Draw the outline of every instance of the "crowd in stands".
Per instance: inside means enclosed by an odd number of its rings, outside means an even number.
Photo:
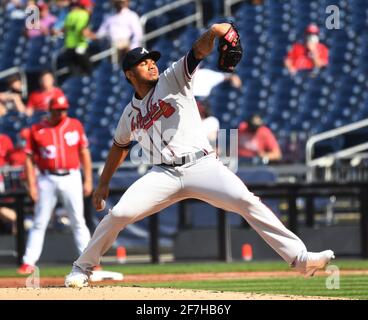
[[[94,5],[92,0],[27,1],[23,0],[10,0],[2,3],[11,19],[25,19],[26,8],[38,8],[40,15],[40,20],[37,28],[25,28],[24,32],[28,40],[40,37],[48,37],[63,38],[63,46],[64,50],[58,61],[58,67],[68,67],[70,75],[82,76],[91,74],[94,65],[90,62],[91,46],[95,43],[102,48],[106,43],[117,50],[120,64],[127,51],[141,45],[144,32],[140,23],[138,14],[130,8],[129,0],[111,0],[113,11],[110,16],[104,18],[98,29],[93,30],[90,23]],[[0,95],[0,118],[11,112],[15,111],[27,117],[31,117],[38,112],[48,112],[50,101],[56,96],[65,94],[61,88],[55,85],[55,75],[49,70],[43,70],[39,75],[39,89],[31,91],[26,98],[22,89],[22,79],[14,74],[7,79],[7,87]],[[275,136],[259,115],[254,115],[239,124],[239,156],[246,163],[268,164],[282,160],[282,152]],[[320,42],[318,25],[310,24],[305,31],[305,41],[301,43],[294,43],[285,57],[284,61],[285,67],[292,76],[303,71],[314,76],[329,64],[329,50],[327,46]],[[203,120],[204,127],[212,144],[216,144],[216,133],[221,126],[221,120],[214,117],[207,99],[213,88],[223,82],[229,82],[233,88],[240,90],[243,85],[241,78],[236,74],[225,74],[204,68],[197,71],[194,93],[199,100],[198,107]],[[0,134],[0,167],[7,166],[23,166],[25,160],[24,149],[24,142],[27,137],[27,131],[20,128],[17,139],[13,144],[12,138],[4,134]],[[0,207],[0,220],[10,222],[14,233],[14,214],[5,207]],[[218,14],[221,9],[211,4],[214,13]],[[255,5],[260,5],[262,1],[248,1]]]
[[[3,5],[12,19],[23,19],[27,8],[37,8],[41,17],[37,28],[26,28],[25,33],[29,39],[39,37],[64,37],[64,50],[58,61],[69,67],[70,75],[81,75],[90,74],[93,67],[90,61],[89,46],[93,42],[107,41],[109,45],[118,50],[120,63],[126,51],[141,45],[143,33],[138,14],[130,8],[129,0],[112,0],[111,5],[114,11],[102,21],[98,29],[92,30],[90,23],[91,15],[94,8],[94,2],[90,0],[26,1],[22,0],[12,0]],[[10,111],[16,111],[30,117],[36,112],[47,112],[50,101],[55,94],[62,93],[62,89],[55,86],[55,79],[51,71],[45,70],[40,73],[39,80],[39,89],[30,92],[27,98],[23,96],[21,79],[16,75],[8,78],[6,91],[0,92],[0,117],[5,115]],[[320,42],[318,25],[310,24],[305,31],[305,41],[301,43],[294,43],[285,57],[285,67],[292,76],[300,72],[309,72],[313,74],[328,65],[329,49]],[[210,113],[207,99],[213,88],[226,80],[236,89],[242,89],[242,79],[236,74],[225,74],[206,68],[202,68],[197,71],[194,94],[205,107],[201,107],[201,113],[206,118]],[[239,124],[240,140],[240,157],[248,158],[252,152],[243,151],[245,133],[251,127],[244,122]],[[269,141],[268,145],[274,145],[275,137],[271,134],[264,135]],[[216,5],[211,3],[211,12],[216,13],[223,9]],[[277,152],[268,160],[276,161],[281,159],[281,153]],[[263,1],[249,1],[254,5],[259,5]],[[220,122],[217,118],[216,126],[220,127]],[[253,153],[259,157],[261,151]],[[215,121],[210,121],[214,125]]]

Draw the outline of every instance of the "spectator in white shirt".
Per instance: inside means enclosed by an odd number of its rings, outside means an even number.
[[[119,58],[120,61],[127,51],[140,46],[143,35],[143,31],[138,14],[135,12],[129,9],[129,0],[113,0],[113,5],[116,11],[115,14],[105,19],[96,34],[96,39],[108,38],[112,46],[118,48]]]
[[[210,95],[212,89],[216,86],[225,81],[230,81],[231,85],[236,88],[240,88],[242,86],[242,82],[239,76],[233,73],[224,73],[205,68],[201,68],[196,71],[193,84],[193,90],[194,96],[198,98],[205,99]]]

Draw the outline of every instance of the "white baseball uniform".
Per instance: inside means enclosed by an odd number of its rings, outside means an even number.
[[[90,239],[90,234],[85,222],[84,215],[83,192],[82,180],[79,168],[80,164],[79,154],[79,150],[88,146],[88,142],[81,123],[76,119],[67,117],[63,120],[57,126],[53,126],[46,120],[32,126],[30,138],[27,142],[26,152],[33,155],[38,168],[40,172],[37,177],[37,185],[39,198],[35,205],[35,210],[34,225],[30,231],[25,254],[23,258],[23,263],[30,265],[35,265],[41,255],[45,232],[59,196],[70,218],[72,229],[79,254],[81,254],[86,247]]]
[[[243,216],[258,233],[284,260],[293,265],[304,259],[307,251],[302,241],[284,226],[272,212],[252,193],[247,188],[241,180],[218,160],[205,136],[197,106],[192,91],[192,77],[195,71],[190,72],[188,66],[191,52],[175,63],[161,74],[155,87],[141,100],[134,97],[124,110],[115,133],[114,142],[116,146],[126,148],[133,140],[137,140],[145,153],[155,164],[149,172],[131,185],[118,202],[109,212],[99,224],[87,248],[73,265],[87,272],[100,263],[100,258],[111,246],[122,229],[126,226],[162,210],[170,205],[187,198],[196,198],[227,211],[236,212]],[[164,163],[169,163],[184,155],[188,155],[192,160],[181,166],[158,165]],[[197,159],[194,154],[201,150],[207,155]],[[159,136],[157,128],[161,128],[163,139],[154,138]],[[169,130],[171,134],[165,135],[165,130]]]

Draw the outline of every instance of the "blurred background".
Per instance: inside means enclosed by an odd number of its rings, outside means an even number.
[[[237,174],[252,191],[252,186],[285,224],[291,225],[314,251],[334,245],[336,254],[342,256],[368,256],[367,228],[363,201],[368,174],[367,168],[368,86],[368,2],[364,0],[212,0],[48,1],[0,1],[0,132],[11,139],[13,147],[0,142],[1,190],[0,207],[12,208],[17,215],[17,202],[7,193],[17,191],[24,192],[23,206],[25,235],[32,225],[33,205],[25,193],[22,163],[12,162],[9,154],[22,147],[21,131],[42,119],[48,113],[30,98],[32,93],[44,89],[38,80],[45,69],[53,74],[55,85],[63,90],[70,103],[69,116],[78,118],[84,125],[90,143],[96,183],[111,144],[115,128],[122,112],[134,93],[119,66],[126,51],[138,45],[161,51],[162,56],[158,63],[161,72],[188,52],[196,39],[213,23],[233,21],[239,30],[244,51],[243,58],[232,75],[217,73],[217,50],[202,62],[200,71],[212,71],[193,84],[198,87],[198,100],[203,112],[203,121],[212,118],[207,130],[239,129],[239,154],[237,160],[227,156],[226,151],[221,149],[223,160],[231,167],[238,162]],[[243,244],[252,244],[254,259],[274,259],[275,255],[237,214],[227,213],[225,219],[219,218],[217,209],[203,203],[192,201],[167,208],[156,221],[146,219],[128,227],[120,236],[108,254],[106,261],[115,261],[115,249],[125,247],[129,256],[144,257],[158,249],[162,259],[242,259]],[[41,262],[58,262],[73,261],[75,255],[69,219],[59,203],[49,227]],[[0,263],[16,262],[20,247],[15,216],[4,215],[0,223]],[[120,197],[122,191],[147,171],[147,167],[134,165],[128,160],[115,175],[111,183],[112,193],[106,207],[112,207]],[[83,45],[71,45],[66,40],[70,31],[64,24],[74,6],[86,11],[90,17],[81,31]],[[86,218],[91,232],[106,212],[96,213],[86,198]],[[74,49],[84,60],[86,68],[80,68],[67,53]],[[34,29],[38,17],[41,23]]]

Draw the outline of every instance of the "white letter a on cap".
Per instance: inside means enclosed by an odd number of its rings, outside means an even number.
[[[142,47],[141,54],[148,53],[149,53],[147,49],[143,48]]]

